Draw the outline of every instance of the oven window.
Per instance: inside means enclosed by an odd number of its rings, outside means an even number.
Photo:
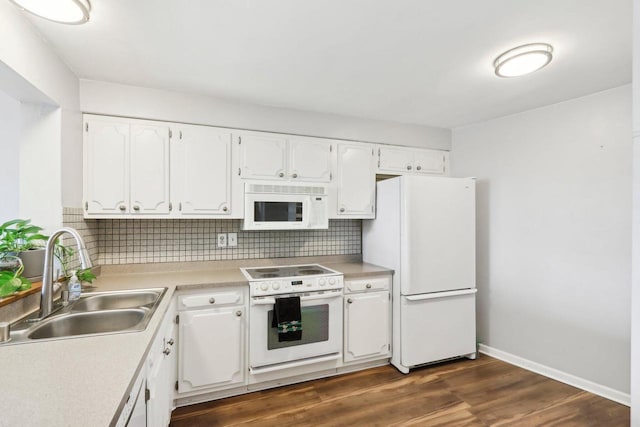
[[[324,341],[328,341],[329,337],[329,304],[324,304],[305,307],[301,307],[302,339],[298,341],[291,341],[279,342],[278,337],[277,328],[270,327],[273,319],[273,310],[269,310],[268,314],[267,331],[268,335],[267,346],[268,350],[301,345]]]
[[[268,202],[254,201],[254,221],[259,222],[301,222],[303,219],[303,213],[302,202]]]

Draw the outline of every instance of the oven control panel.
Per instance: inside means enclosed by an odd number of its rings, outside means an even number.
[[[312,292],[333,289],[343,289],[343,275],[327,275],[329,276],[311,277],[306,277],[284,278],[253,281],[250,282],[250,292],[251,296],[264,296],[304,292]]]

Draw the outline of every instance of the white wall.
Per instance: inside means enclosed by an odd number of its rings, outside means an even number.
[[[0,92],[0,153],[2,153],[2,166],[0,169],[0,193],[1,197],[0,202],[0,223],[18,217],[19,209],[19,175],[20,123],[19,119],[20,115],[20,103],[16,100],[1,91]]]
[[[83,112],[182,122],[235,128],[372,142],[422,147],[449,150],[451,145],[451,131],[447,129],[364,119],[335,115],[247,104],[198,95],[86,80],[80,80],[81,108]]]
[[[478,176],[477,215],[478,220],[477,267],[478,305],[478,339],[486,345],[613,389],[629,394],[630,352],[631,148],[631,87],[627,85],[573,100],[454,130],[452,146],[452,171],[455,176]]]
[[[633,50],[633,175],[633,224],[632,239],[633,243],[632,256],[632,319],[631,381],[631,394],[632,406],[631,410],[632,426],[640,427],[640,0],[634,0]]]
[[[82,166],[76,162],[82,155],[81,117],[79,107],[79,86],[77,78],[51,48],[17,8],[9,2],[0,2],[0,88],[19,101],[30,103],[37,102],[59,107],[57,114],[51,111],[34,121],[34,116],[29,113],[24,123],[37,123],[32,134],[44,137],[30,142],[27,149],[30,156],[28,164],[41,166],[41,168],[31,168],[28,181],[21,182],[21,197],[26,196],[25,203],[20,202],[20,215],[40,218],[45,212],[39,210],[32,212],[36,205],[31,202],[32,195],[41,192],[43,184],[50,191],[46,200],[52,203],[48,207],[48,213],[44,222],[53,226],[61,226],[60,215],[62,206],[81,206],[81,173],[75,171]],[[44,135],[43,129],[55,130],[55,133]],[[52,117],[59,122],[54,126],[51,122]]]

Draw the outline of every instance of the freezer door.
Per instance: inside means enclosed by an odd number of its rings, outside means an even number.
[[[467,290],[401,297],[400,319],[401,349],[400,361],[402,365],[409,367],[473,353],[476,351],[475,315],[475,298],[476,288]]]
[[[475,287],[475,180],[471,178],[456,178],[422,177],[403,177],[402,226],[402,270],[401,293],[405,295],[420,294]]]

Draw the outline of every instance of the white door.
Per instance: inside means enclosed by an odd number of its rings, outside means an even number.
[[[272,134],[244,133],[239,136],[238,142],[240,154],[240,159],[241,177],[245,179],[286,179],[287,139],[280,135]]]
[[[176,370],[177,352],[172,343],[175,343],[175,329],[173,321],[174,314],[171,312],[165,320],[160,330],[161,334],[151,351],[157,353],[148,356],[156,360],[147,362],[149,369],[146,388],[149,390],[149,399],[147,402],[147,425],[152,426],[168,426],[170,421],[171,413],[173,406],[173,395]]]
[[[187,311],[180,313],[179,333],[179,352],[178,392],[184,392],[207,388],[220,388],[243,382],[245,373],[244,335],[246,326],[244,309],[240,307]]]
[[[380,292],[346,295],[344,309],[345,316],[344,335],[344,361],[348,362],[356,360],[389,357],[390,353],[390,305],[389,292]]]
[[[407,367],[474,353],[476,349],[475,318],[475,289],[465,291],[440,293],[416,296],[401,297],[400,305],[400,356],[401,364]]]
[[[118,215],[129,213],[129,152],[130,130],[128,123],[111,120],[101,120],[97,118],[85,119],[84,150],[84,190],[85,206],[87,214]]]
[[[181,126],[173,136],[172,143],[172,164],[171,169],[173,209],[178,211],[182,215],[230,215],[232,207],[232,173],[231,166],[232,134],[227,130],[203,126]]]
[[[402,173],[413,172],[413,158],[411,149],[402,147],[379,146],[379,165],[378,170],[379,172]]]
[[[401,246],[402,263],[401,294],[410,295],[475,287],[475,180],[471,178],[457,178],[410,176],[403,176],[401,184],[405,198],[401,214],[402,240]]]
[[[421,149],[413,150],[414,165],[416,173],[437,174],[443,174],[445,171],[445,164],[447,153],[443,151]]]
[[[337,146],[337,209],[336,216],[341,217],[374,218],[375,196],[376,183],[375,178],[375,151],[371,145],[340,143]]]
[[[170,201],[169,196],[169,128],[165,126],[136,124],[131,126],[130,198],[131,202],[131,208],[130,213],[137,214],[168,214]]]
[[[296,137],[289,140],[289,157],[288,178],[294,181],[317,182],[331,182],[331,153],[333,148],[332,144],[326,141],[315,138],[310,138]]]

